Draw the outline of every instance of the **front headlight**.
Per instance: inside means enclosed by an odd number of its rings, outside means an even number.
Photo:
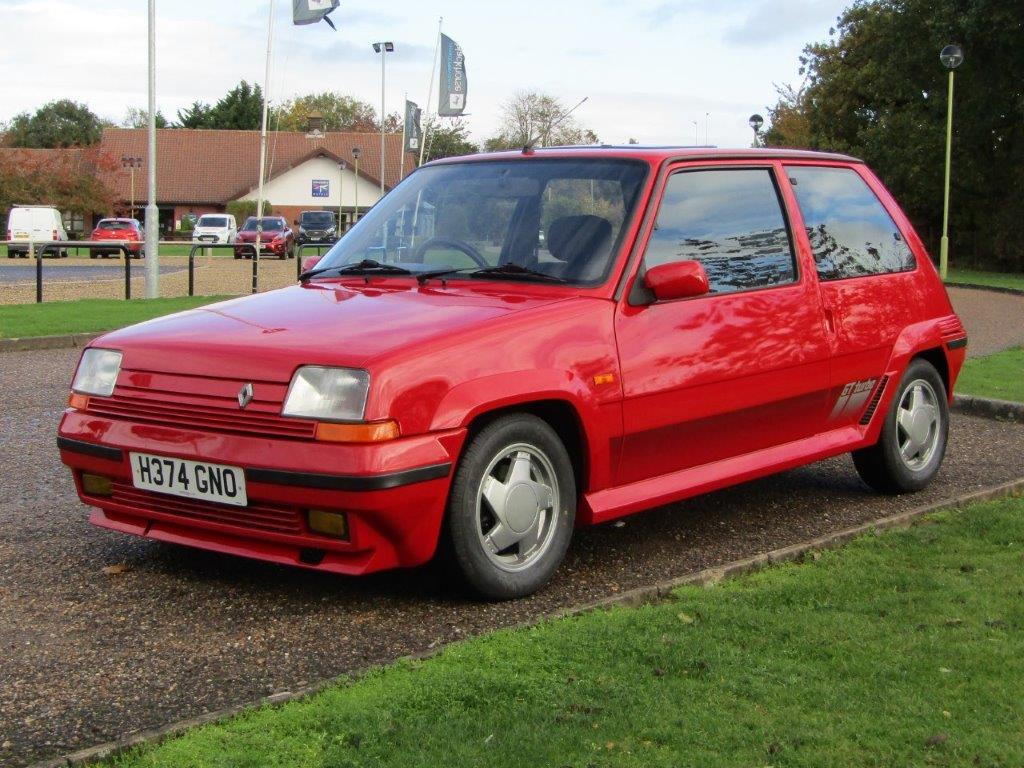
[[[84,351],[72,385],[72,391],[83,394],[106,397],[110,396],[113,392],[119,372],[122,360],[122,353],[114,350],[95,348],[91,348]]]
[[[363,420],[369,385],[369,373],[363,370],[314,366],[305,366],[297,370],[292,379],[282,412],[283,416],[289,416],[330,421],[354,422]]]

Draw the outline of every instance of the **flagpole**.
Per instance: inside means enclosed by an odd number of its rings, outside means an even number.
[[[258,288],[258,267],[263,229],[262,222],[264,203],[264,180],[266,168],[266,157],[268,122],[269,91],[273,33],[274,9],[274,0],[269,0],[269,14],[262,112],[260,142],[259,175],[259,182],[257,204],[257,222],[253,272],[252,293],[256,293]]]
[[[427,117],[427,123],[421,141],[421,148],[419,160],[419,165],[423,164],[425,155],[427,134],[429,133],[430,100],[434,89],[434,79],[437,72],[442,33],[443,17],[439,17],[438,32],[432,66],[425,110]]]

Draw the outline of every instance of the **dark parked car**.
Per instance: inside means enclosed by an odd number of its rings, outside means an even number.
[[[260,249],[261,255],[269,254],[276,256],[280,259],[293,258],[295,254],[295,239],[294,234],[284,218],[279,216],[263,217],[260,221],[255,217],[249,217],[242,228],[238,232],[235,242],[234,259],[252,258],[255,249],[254,245],[257,235],[257,222],[262,221],[262,232],[260,240]]]
[[[303,211],[295,223],[298,227],[298,234],[296,240],[297,245],[310,244],[331,244],[337,241],[339,236],[335,214],[328,211]]]

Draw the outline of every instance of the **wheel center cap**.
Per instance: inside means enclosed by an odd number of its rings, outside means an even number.
[[[510,529],[516,533],[524,533],[532,528],[535,523],[540,510],[539,500],[533,486],[526,484],[518,484],[510,489],[506,503],[506,522]]]
[[[912,423],[909,431],[911,438],[915,444],[922,445],[927,441],[930,429],[930,419],[919,409],[912,413]]]

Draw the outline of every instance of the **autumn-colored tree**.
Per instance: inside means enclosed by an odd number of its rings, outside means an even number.
[[[77,212],[85,214],[107,214],[115,211],[116,194],[100,180],[100,175],[114,170],[120,166],[115,159],[95,148],[42,152],[16,149],[0,151],[0,214],[5,218],[11,207],[18,205],[50,205],[63,212]]]

